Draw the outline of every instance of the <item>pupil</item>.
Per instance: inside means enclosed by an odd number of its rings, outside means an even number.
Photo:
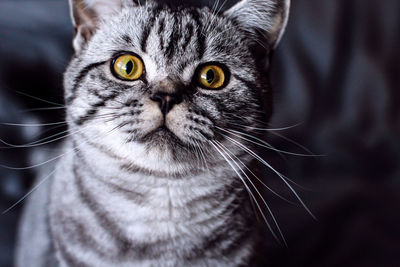
[[[134,66],[133,62],[131,60],[129,61],[128,61],[125,67],[125,70],[128,75],[131,74],[132,71]]]
[[[206,79],[209,84],[210,84],[214,81],[215,77],[214,71],[210,69],[206,74]]]

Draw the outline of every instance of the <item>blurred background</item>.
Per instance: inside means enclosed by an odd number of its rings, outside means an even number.
[[[270,123],[271,128],[294,126],[289,129],[268,134],[266,140],[279,149],[296,152],[304,152],[303,146],[322,157],[283,156],[267,151],[263,153],[264,158],[298,185],[292,184],[319,220],[314,220],[301,206],[291,205],[266,192],[265,197],[273,209],[288,243],[288,248],[283,247],[272,240],[266,253],[272,266],[400,266],[400,34],[400,0],[293,0],[289,24],[285,35],[273,58],[271,78],[274,89],[274,114]],[[18,148],[9,146],[31,143],[47,137],[56,138],[66,129],[64,125],[35,126],[35,124],[63,121],[62,74],[72,54],[71,41],[73,31],[69,18],[67,1],[45,0],[0,0],[0,139],[0,165],[24,167],[40,162],[41,150],[57,150],[57,141],[43,147]],[[6,210],[28,193],[36,169],[15,170],[0,167],[0,211]],[[0,266],[12,266],[12,261],[17,223],[23,203],[0,216]],[[264,179],[266,183],[284,196],[291,197],[291,191],[271,172],[265,171]],[[227,1],[223,8],[231,6],[235,1]],[[9,123],[32,125],[23,128]],[[198,6],[201,2],[192,0]]]

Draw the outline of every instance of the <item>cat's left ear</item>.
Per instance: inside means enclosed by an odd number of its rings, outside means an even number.
[[[241,0],[241,1],[226,11],[225,11],[224,15],[235,20],[243,29],[256,38],[261,34],[264,39],[263,42],[265,42],[273,49],[275,49],[283,34],[287,24],[290,5],[290,0]]]
[[[76,52],[79,52],[86,44],[90,39],[96,30],[100,19],[105,19],[112,14],[121,10],[123,6],[127,4],[127,0],[69,0],[72,21],[75,28],[75,35],[73,43],[74,48]]]

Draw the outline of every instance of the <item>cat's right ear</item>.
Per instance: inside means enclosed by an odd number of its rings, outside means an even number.
[[[249,36],[257,39],[261,36],[261,42],[265,43],[273,49],[277,46],[284,32],[288,19],[290,4],[290,0],[241,0],[236,4],[225,12],[224,15],[236,21],[241,28],[249,34]]]
[[[97,28],[99,20],[107,17],[120,10],[124,4],[125,0],[69,0],[71,16],[73,25],[75,28],[75,35],[73,43],[73,46],[76,52],[79,52],[87,43],[95,32]]]

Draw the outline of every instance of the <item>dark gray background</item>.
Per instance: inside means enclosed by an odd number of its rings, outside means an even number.
[[[265,196],[275,212],[289,245],[288,250],[272,241],[265,256],[270,258],[271,266],[400,266],[400,204],[400,69],[400,2],[396,0],[293,0],[290,20],[286,34],[274,57],[272,80],[275,91],[275,112],[270,127],[282,127],[302,123],[298,126],[281,133],[324,157],[308,158],[287,156],[283,159],[275,153],[265,153],[264,157],[286,175],[307,189],[296,188],[319,219],[315,221],[300,207],[289,205],[266,192]],[[62,73],[72,53],[71,44],[72,28],[69,21],[67,1],[43,0],[28,1],[2,0],[0,4],[0,122],[26,123],[59,121],[63,119],[63,110],[26,112],[25,110],[52,106],[24,95],[20,92],[62,104]],[[0,168],[0,209],[5,210],[23,196],[29,188],[35,170],[17,171]],[[11,266],[16,226],[21,209],[20,205],[0,217],[0,266]],[[22,144],[64,129],[54,129],[42,134],[49,128],[17,127],[0,125],[0,138],[11,143]],[[29,165],[35,157],[35,150],[0,148],[0,164],[20,167]],[[264,179],[271,187],[290,198],[290,192],[271,172],[266,172]],[[267,140],[280,149],[301,152],[299,148],[285,139],[270,135]]]

